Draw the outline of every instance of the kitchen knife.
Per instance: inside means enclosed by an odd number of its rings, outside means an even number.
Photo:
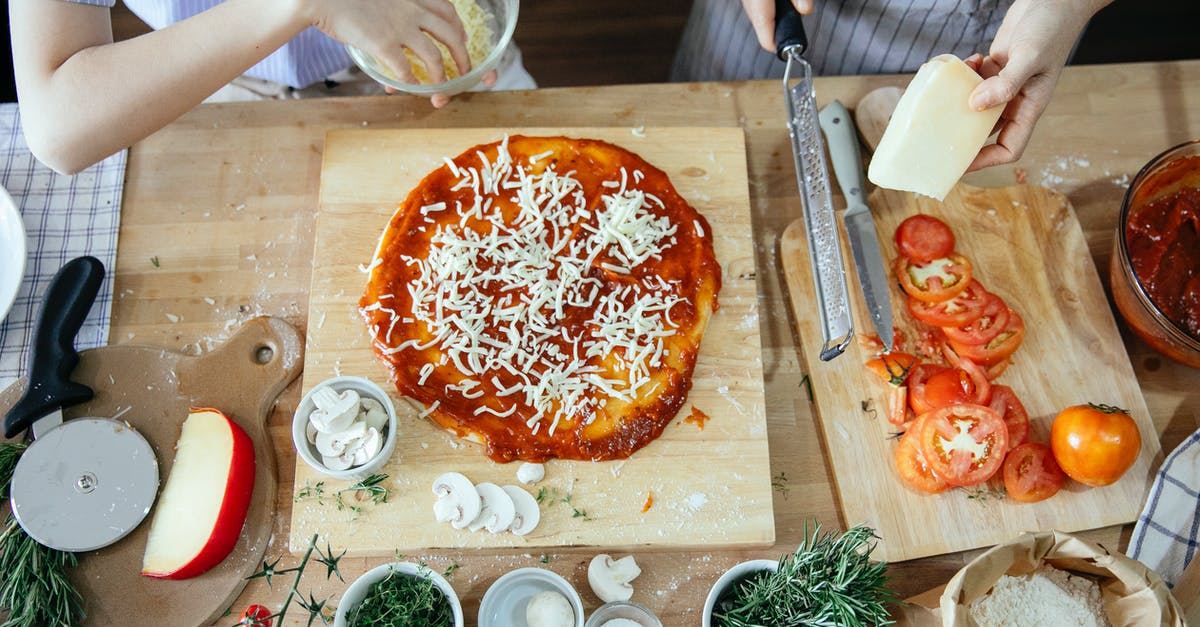
[[[811,65],[801,56],[809,45],[801,18],[789,0],[775,0],[777,56],[787,62],[783,84],[789,117],[788,124],[799,188],[823,336],[820,359],[826,362],[843,353],[853,334],[853,325],[836,223],[830,195],[828,170],[819,124]]]
[[[29,354],[30,371],[25,393],[3,418],[5,437],[14,438],[29,428],[35,438],[20,456],[12,476],[10,502],[12,513],[24,531],[37,542],[54,549],[73,552],[94,550],[117,541],[141,523],[156,498],[159,478],[156,456],[144,437],[126,423],[106,418],[79,418],[63,421],[63,408],[92,399],[92,389],[68,379],[80,359],[72,344],[97,294],[104,275],[103,265],[92,256],[71,259],[52,279],[41,308]]]
[[[840,101],[835,100],[820,111],[819,118],[820,125],[825,134],[835,175],[848,204],[843,220],[847,233],[859,282],[874,327],[887,352],[893,348],[893,327],[888,278],[872,215],[865,199],[866,189],[857,136],[848,111]]]

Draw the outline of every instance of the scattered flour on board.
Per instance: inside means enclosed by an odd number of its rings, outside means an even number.
[[[690,509],[697,510],[704,506],[708,502],[708,498],[705,494],[696,492],[687,497],[686,502]]]

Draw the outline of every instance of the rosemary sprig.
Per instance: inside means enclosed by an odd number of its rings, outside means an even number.
[[[0,606],[8,611],[8,618],[0,626],[5,627],[68,626],[76,624],[83,618],[82,597],[67,578],[67,569],[76,565],[77,561],[74,554],[44,547],[25,533],[10,514],[6,520],[4,532],[0,537],[0,597]]]
[[[0,536],[0,607],[9,614],[0,627],[38,627],[45,625],[70,627],[83,619],[82,597],[66,576],[67,569],[76,565],[77,561],[74,554],[51,549],[38,543],[22,530],[10,513]],[[26,443],[0,443],[0,499],[9,499],[12,475],[21,455],[27,447]]]
[[[897,601],[895,592],[886,587],[887,562],[871,562],[869,557],[875,546],[871,541],[878,538],[872,529],[859,525],[840,535],[833,533],[821,534],[819,523],[809,536],[806,522],[804,539],[793,554],[783,555],[776,571],[759,571],[734,584],[719,600],[713,614],[714,625],[720,627],[747,627],[759,625],[821,627],[849,627],[893,624],[886,606]]]

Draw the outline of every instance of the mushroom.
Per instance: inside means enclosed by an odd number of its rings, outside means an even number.
[[[555,590],[543,590],[532,597],[526,606],[525,611],[526,620],[528,627],[574,627],[576,623],[574,611],[570,602],[564,595]]]
[[[318,432],[313,424],[309,420],[305,426],[306,440],[311,444],[315,446],[316,442],[316,436]]]
[[[320,387],[314,390],[311,397],[316,408],[309,416],[309,419],[320,432],[337,432],[349,428],[359,412],[360,406],[360,396],[355,390],[346,390],[340,393],[328,387]]]
[[[470,523],[480,514],[482,503],[479,493],[469,479],[460,473],[454,472],[447,472],[437,477],[432,484],[432,491],[438,498],[434,505],[435,516],[438,522],[450,522],[455,529],[462,529]]]
[[[618,560],[614,560],[607,554],[599,554],[592,559],[588,568],[588,582],[595,595],[604,602],[627,601],[632,597],[633,589],[630,582],[640,575],[640,569],[637,565],[633,556],[627,556]]]
[[[367,463],[379,453],[382,448],[382,439],[378,430],[372,427],[368,427],[365,435],[356,442],[353,451],[354,465],[362,465]],[[366,424],[364,423],[355,423],[358,424]]]
[[[366,435],[366,423],[356,422],[343,430],[330,432],[318,430],[315,440],[317,450],[323,457],[330,457],[342,455],[349,449],[351,450],[357,445],[357,441]]]
[[[482,508],[479,514],[469,525],[470,531],[477,531],[485,527],[490,533],[497,533],[509,529],[515,518],[516,513],[513,499],[499,486],[493,483],[484,482],[477,485],[475,487],[482,501]]]
[[[532,485],[542,480],[545,476],[545,469],[543,464],[537,463],[522,463],[518,468],[516,472],[516,478],[522,483],[526,485]]]
[[[333,456],[322,456],[322,463],[330,470],[335,471],[347,470],[354,465],[353,460],[353,455],[342,454]]]
[[[370,398],[362,398],[360,404],[361,408],[359,416],[370,427],[382,432],[388,421],[388,416],[382,404],[374,399]]]
[[[522,536],[531,532],[538,524],[540,520],[540,508],[535,498],[522,488],[512,485],[506,485],[502,488],[514,502],[515,516],[509,529],[514,535]]]

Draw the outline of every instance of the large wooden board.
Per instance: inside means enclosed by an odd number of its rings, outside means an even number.
[[[392,492],[386,503],[364,506],[358,514],[307,498],[294,503],[290,538],[293,551],[302,548],[314,532],[326,536],[335,547],[377,554],[434,547],[493,546],[536,547],[582,545],[665,547],[767,545],[775,540],[764,406],[761,352],[743,134],[739,128],[649,129],[635,135],[629,128],[577,128],[569,129],[521,129],[527,136],[560,134],[608,140],[632,150],[666,172],[682,196],[710,220],[723,277],[719,308],[705,334],[688,403],[662,436],[624,461],[598,463],[555,461],[546,464],[547,479],[538,485],[572,497],[570,505],[553,498],[543,501],[541,526],[525,537],[460,530],[434,522],[430,486],[437,473],[455,470],[478,482],[514,484],[517,464],[496,465],[478,447],[440,431],[396,395],[400,432],[395,454],[384,469]],[[495,129],[338,131],[326,136],[309,311],[309,333],[303,386],[305,390],[336,374],[368,377],[395,393],[384,366],[375,359],[356,305],[366,279],[358,266],[371,260],[379,237],[397,205],[423,176],[471,146],[500,139],[504,132]],[[295,471],[297,490],[326,479],[300,460]],[[712,417],[702,429],[683,420],[694,406]],[[643,506],[653,492],[653,505],[643,514]],[[327,481],[325,491],[345,484]]]
[[[79,565],[68,573],[83,597],[87,625],[155,626],[160,625],[208,625],[220,620],[247,582],[245,578],[257,570],[274,530],[277,481],[275,455],[264,425],[279,393],[299,375],[303,349],[300,334],[294,327],[276,318],[260,317],[247,322],[236,334],[213,351],[197,357],[157,347],[130,345],[104,347],[82,352],[71,379],[91,387],[96,393],[92,401],[65,409],[65,418],[120,415],[145,437],[156,453],[162,482],[169,476],[182,424],[190,407],[214,407],[228,414],[253,439],[255,452],[255,485],[242,533],[231,554],[214,568],[192,579],[177,581],[147,578],[139,575],[153,511],[133,532],[113,545],[80,555]],[[24,379],[0,393],[0,416],[16,403],[24,388]]]
[[[828,363],[818,360],[820,331],[802,222],[793,222],[781,237],[781,255],[838,498],[846,524],[865,522],[880,531],[880,557],[896,561],[986,546],[1010,539],[1021,532],[1047,530],[1077,531],[1133,521],[1137,517],[1161,454],[1155,430],[1074,211],[1064,196],[1040,186],[1024,185],[986,190],[960,183],[943,203],[909,193],[880,189],[869,196],[885,260],[895,259],[894,228],[910,214],[927,213],[947,221],[957,237],[957,249],[972,260],[977,276],[987,289],[1003,297],[1026,321],[1027,335],[1008,369],[997,381],[1014,389],[1032,417],[1031,440],[1048,442],[1050,422],[1059,410],[1075,403],[1101,402],[1129,409],[1139,424],[1143,445],[1137,462],[1118,483],[1104,488],[1089,488],[1073,482],[1055,497],[1037,504],[1023,504],[973,489],[952,490],[936,496],[919,493],[903,484],[894,468],[892,431],[886,419],[886,386],[863,368],[871,353],[854,341],[844,355]],[[863,302],[843,233],[843,256],[847,264],[856,333],[874,334]],[[892,312],[900,329],[915,329],[898,284],[891,283]]]

